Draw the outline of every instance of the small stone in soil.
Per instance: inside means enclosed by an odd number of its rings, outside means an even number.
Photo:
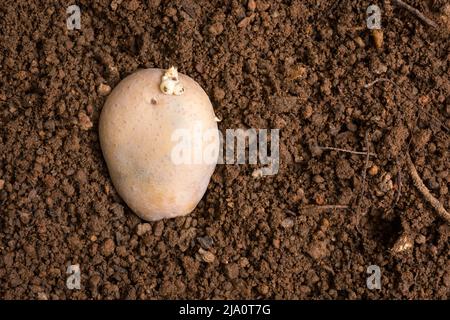
[[[142,223],[144,224],[140,224],[137,226],[136,233],[139,236],[141,236],[147,233],[151,230],[151,225],[148,223]]]
[[[100,84],[98,88],[98,92],[101,96],[105,96],[109,94],[111,91],[111,87],[109,85],[105,84],[101,83],[103,84]]]
[[[43,292],[39,292],[38,295],[38,300],[48,300],[48,296]]]
[[[207,236],[203,236],[205,237],[198,237],[197,240],[202,248],[206,249],[206,250],[210,248],[213,245],[214,241],[211,237]]]
[[[263,295],[266,295],[269,291],[269,287],[265,284],[263,284],[259,286],[258,289],[259,293]]]
[[[223,32],[224,28],[222,24],[220,23],[215,23],[211,25],[210,25],[208,29],[208,30],[211,34],[215,36],[219,35]]]
[[[315,175],[317,176],[314,176],[313,181],[319,184],[323,183],[325,181],[324,178],[319,175]]]
[[[248,10],[253,11],[255,11],[257,5],[255,0],[249,0],[247,6]]]
[[[395,253],[400,253],[404,251],[408,250],[412,248],[414,243],[410,236],[406,234],[404,234],[397,240],[392,249],[392,252]]]
[[[416,239],[415,238],[416,243],[420,244],[424,244],[426,241],[426,237],[423,235],[421,234],[417,236]]]
[[[372,31],[372,35],[374,43],[376,48],[379,49],[383,46],[383,36],[384,38],[383,31],[380,29],[373,29]]]
[[[368,170],[368,172],[370,176],[374,176],[378,174],[379,170],[378,166],[374,165]]]
[[[286,229],[291,228],[294,224],[294,223],[293,219],[289,218],[285,218],[281,223],[281,226]]]
[[[84,112],[80,112],[79,115],[79,124],[81,129],[84,130],[89,130],[93,125],[90,119]]]
[[[354,39],[357,44],[360,48],[364,48],[365,46],[365,44],[362,38],[358,36],[359,37],[357,37]]]
[[[114,252],[115,246],[114,241],[111,239],[107,239],[104,243],[103,245],[102,252],[104,256],[109,256]]]
[[[304,67],[300,65],[298,65],[290,68],[289,69],[287,72],[287,80],[290,81],[295,80],[301,78],[305,78],[305,77],[307,73],[307,69]]]
[[[199,251],[198,251],[204,262],[211,263],[215,261],[215,255],[212,253],[201,248],[200,247]]]

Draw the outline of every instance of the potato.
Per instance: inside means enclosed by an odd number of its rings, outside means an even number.
[[[216,118],[210,100],[200,85],[188,76],[177,73],[176,69],[172,68],[166,71],[161,69],[148,69],[140,70],[123,79],[113,90],[107,99],[100,116],[99,133],[101,148],[113,183],[118,193],[132,210],[144,220],[152,221],[185,215],[193,211],[205,193],[217,162],[220,141]],[[199,162],[198,155],[209,155],[209,157],[201,157]]]

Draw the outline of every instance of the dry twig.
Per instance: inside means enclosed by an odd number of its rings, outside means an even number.
[[[400,165],[397,166],[399,167],[398,171],[396,181],[397,179],[397,194],[395,198],[395,200],[393,206],[396,206],[399,200],[401,195],[402,183],[401,173],[401,169]],[[397,162],[398,164],[398,159]]]
[[[333,151],[344,152],[359,155],[363,155],[376,156],[376,154],[375,153],[371,153],[365,152],[355,151],[339,148],[330,147],[326,147],[318,146],[319,149],[326,150],[331,150]]]
[[[365,142],[367,150],[366,153],[366,159],[364,169],[362,173],[362,181],[360,194],[358,202],[358,207],[357,211],[358,213],[360,209],[360,205],[365,192],[366,173],[367,171],[369,160],[370,153],[369,146],[368,136],[368,132],[366,132],[365,137]]]
[[[315,211],[337,210],[349,209],[348,208],[350,207],[346,205],[324,205],[320,206],[312,205],[308,205],[301,208],[300,209],[300,210]]]
[[[387,78],[379,78],[369,83],[364,85],[364,88],[369,88],[376,84],[376,83],[381,82],[388,82],[392,84],[397,87],[397,85],[391,80]]]
[[[398,6],[408,11],[417,17],[425,23],[430,26],[436,29],[438,28],[437,24],[435,22],[428,18],[418,10],[402,1],[403,0],[392,0],[393,3]]]
[[[432,207],[436,210],[437,214],[445,220],[450,223],[450,215],[445,209],[443,205],[432,195],[419,176],[408,152],[406,157],[408,168],[412,178],[414,184],[420,192]]]

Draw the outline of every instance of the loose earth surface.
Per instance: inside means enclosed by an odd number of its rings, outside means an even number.
[[[421,178],[434,196],[449,210],[450,45],[449,36],[450,8],[446,0],[406,1],[439,24],[436,31],[403,9],[381,4],[383,43],[377,50],[371,31],[366,29],[366,9],[373,1],[197,1],[123,0],[103,1],[77,0],[81,10],[81,29],[69,31],[66,26],[66,9],[74,1],[44,1],[4,0],[0,13],[0,299],[85,299],[236,298],[305,299],[408,298],[449,299],[450,291],[449,224],[437,216],[412,183],[405,160],[408,151]],[[193,213],[186,217],[146,224],[130,211],[113,188],[100,148],[97,127],[100,112],[110,88],[139,68],[173,66],[198,81],[211,97],[221,129],[280,128],[280,169],[277,175],[256,178],[251,175],[260,165],[218,165],[205,196]],[[368,266],[377,264],[381,272],[381,290],[369,290],[366,284]],[[66,285],[68,265],[80,265],[81,289],[69,290]],[[376,154],[372,156],[325,150],[320,145]],[[364,87],[378,78],[388,78],[396,84],[384,81]]]

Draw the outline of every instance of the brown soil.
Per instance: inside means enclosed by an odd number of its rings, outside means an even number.
[[[82,11],[82,30],[66,30],[66,8],[75,1],[43,1],[3,0],[0,13],[0,298],[79,299],[230,298],[319,299],[340,298],[422,298],[449,299],[450,293],[449,224],[439,218],[412,184],[405,161],[407,149],[426,187],[449,210],[449,132],[441,125],[450,128],[450,73],[449,8],[444,0],[408,1],[438,23],[440,31],[433,30],[402,9],[382,6],[384,43],[378,51],[365,27],[366,9],[373,1],[256,1],[256,9],[245,1],[170,1],[150,0],[76,1]],[[257,179],[252,177],[253,166],[218,165],[206,194],[194,212],[187,217],[144,225],[123,203],[111,184],[98,142],[97,123],[109,88],[140,67],[167,67],[173,64],[199,82],[211,97],[222,128],[281,128],[281,167],[278,175]],[[69,264],[81,265],[81,290],[66,289],[66,269]],[[382,290],[370,290],[366,288],[367,266],[377,264],[382,272]],[[365,180],[366,156],[319,149],[321,145],[377,153],[369,158]],[[348,205],[349,209],[321,210],[319,205]],[[363,88],[378,77],[392,79],[399,87],[385,81]],[[400,252],[398,241],[409,244],[409,248]]]

